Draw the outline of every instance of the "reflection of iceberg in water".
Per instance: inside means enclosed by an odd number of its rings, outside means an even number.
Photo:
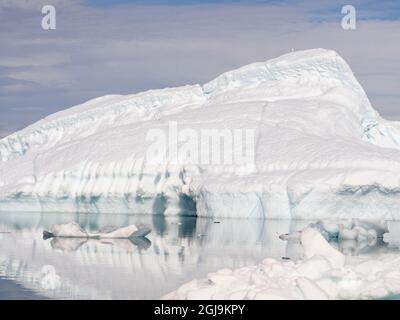
[[[192,217],[177,217],[125,215],[75,214],[14,214],[0,215],[0,230],[12,232],[0,235],[0,276],[14,279],[26,287],[34,289],[50,297],[102,299],[140,299],[159,298],[191,279],[205,277],[208,273],[223,268],[235,268],[258,263],[266,257],[277,258],[288,257],[295,259],[303,254],[300,248],[279,239],[278,235],[300,229],[310,221],[289,221],[225,219],[219,219],[220,223],[216,224],[213,219],[196,219]],[[98,241],[82,239],[55,239],[46,242],[41,239],[41,232],[55,223],[65,223],[75,220],[85,229],[94,230],[111,224],[119,226],[142,223],[149,225],[153,230],[147,243]],[[41,284],[49,281],[42,281],[43,275],[42,270],[45,265],[51,266],[59,281],[59,285],[47,286],[53,289],[45,289]],[[388,250],[377,246],[377,250]]]
[[[14,213],[10,215],[0,215],[0,224],[11,233],[2,235],[0,244],[1,260],[0,275],[16,279],[25,286],[38,290],[49,296],[73,298],[158,298],[195,276],[202,276],[223,266],[237,267],[259,261],[260,257],[271,256],[280,257],[285,250],[285,244],[279,240],[276,233],[288,231],[289,222],[268,222],[261,220],[236,220],[232,219],[222,220],[220,224],[216,224],[210,219],[200,219],[180,217],[111,215],[83,214],[38,214]],[[119,226],[142,223],[149,225],[154,230],[148,237],[152,245],[146,250],[149,243],[105,243],[101,241],[79,241],[53,242],[41,240],[41,232],[56,223],[65,223],[76,220],[84,228],[90,230],[98,229],[111,224]],[[40,284],[41,270],[44,265],[52,265],[60,279],[61,287],[55,291],[42,291]],[[125,245],[134,246],[134,250],[127,249]]]
[[[347,256],[353,256],[374,253],[386,252],[396,250],[399,248],[385,242],[381,239],[371,239],[363,241],[349,240],[334,241],[334,240],[329,241],[329,244]],[[287,241],[287,252],[288,256],[290,256],[292,260],[297,260],[301,258],[303,253],[302,247],[299,241]]]
[[[79,249],[82,245],[88,242],[88,240],[84,238],[53,238],[50,243],[52,248],[67,252],[71,251],[75,251]]]
[[[310,223],[308,226],[319,231],[324,238],[336,249],[346,255],[354,255],[367,254],[377,250],[381,250],[388,245],[389,241],[385,242],[383,238],[388,235],[388,223],[385,221],[365,221],[349,219],[348,220],[326,221],[321,221]],[[301,229],[300,229],[288,234],[283,234],[278,237],[284,241],[288,241],[288,248],[295,252],[301,253],[302,249],[300,243]],[[304,229],[304,223],[300,223]],[[392,225],[397,223],[392,221]]]
[[[138,249],[140,250],[144,250],[148,249],[151,245],[151,241],[144,237],[140,237],[129,239],[101,239],[79,238],[65,238],[57,237],[50,240],[52,248],[67,252],[70,251],[76,251],[82,246],[86,244],[92,244],[96,245],[98,243],[102,244],[106,244],[120,248],[124,249],[128,252],[133,252]]]

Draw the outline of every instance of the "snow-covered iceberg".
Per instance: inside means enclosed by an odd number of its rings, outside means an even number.
[[[315,219],[327,218],[400,219],[400,123],[386,121],[373,109],[364,91],[347,64],[336,52],[322,49],[293,52],[269,61],[251,64],[223,74],[207,84],[155,90],[127,96],[116,95],[104,96],[52,115],[20,131],[0,140],[0,211],[134,212],[172,214],[188,213],[201,216]],[[169,131],[172,123],[180,130],[189,129],[196,132],[204,130],[254,130],[254,161],[249,168],[234,164],[174,163],[170,157],[160,164],[153,164],[146,156],[150,143],[147,134],[152,130]]]

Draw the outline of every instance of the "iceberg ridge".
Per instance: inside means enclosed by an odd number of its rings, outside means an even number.
[[[400,140],[399,123],[383,120],[371,105],[366,94],[345,61],[334,50],[312,49],[287,54],[265,62],[255,63],[225,73],[206,84],[154,90],[132,95],[111,95],[98,98],[50,116],[22,130],[0,140],[0,211],[134,212],[172,214],[190,214],[203,216],[314,219],[331,218],[400,219]],[[201,130],[251,130],[255,131],[254,170],[240,170],[234,165],[218,165],[207,163],[173,163],[170,157],[160,164],[149,163],[145,156],[150,143],[146,134],[152,130],[168,131],[170,122],[175,122],[180,129]]]

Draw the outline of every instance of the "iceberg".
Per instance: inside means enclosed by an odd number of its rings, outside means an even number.
[[[312,49],[287,54],[265,62],[254,63],[226,73],[203,85],[194,85],[156,90],[130,95],[107,95],[54,114],[0,140],[0,211],[137,213],[223,217],[290,219],[346,219],[350,218],[400,220],[400,123],[382,119],[371,105],[366,94],[346,62],[334,50]],[[253,161],[249,164],[179,161],[173,161],[173,147],[168,143],[165,161],[156,164],[146,157],[150,144],[148,132],[169,132],[174,126],[179,130],[199,134],[205,130],[219,130],[223,132],[254,132]],[[196,147],[197,139],[178,142],[191,151]]]

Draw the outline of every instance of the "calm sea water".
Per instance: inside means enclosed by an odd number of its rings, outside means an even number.
[[[2,213],[0,217],[0,299],[45,298],[78,299],[157,299],[188,281],[206,276],[210,272],[223,268],[234,268],[257,263],[268,257],[298,259],[302,254],[299,244],[284,242],[277,237],[281,234],[300,229],[310,221],[292,221],[232,219],[214,219],[187,217],[172,217],[139,215],[98,214]],[[93,230],[112,225],[119,226],[141,223],[153,228],[147,238],[134,241],[126,240],[105,241],[78,239],[42,239],[42,232],[49,229],[53,223],[66,223],[76,220],[84,229]],[[340,244],[339,248],[347,254],[361,254],[375,250],[396,250],[382,243],[357,244],[353,242]]]

